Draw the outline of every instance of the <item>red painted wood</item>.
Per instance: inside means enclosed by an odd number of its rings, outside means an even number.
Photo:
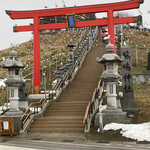
[[[110,10],[107,12],[108,20],[108,34],[111,36],[110,43],[114,45],[114,53],[116,53],[115,44],[115,38],[114,25],[114,21],[113,12],[114,11]]]
[[[40,41],[39,26],[39,19],[38,17],[34,17],[34,24],[33,28],[34,36],[34,86],[40,86]]]
[[[107,25],[107,19],[96,19],[98,20],[84,21],[76,22],[77,26],[77,28],[83,27],[98,26]],[[45,24],[39,25],[39,30],[43,30],[62,29],[68,28],[68,24],[66,23],[57,23],[55,24]],[[132,23],[137,20],[135,19],[137,18],[131,17],[127,17],[125,18],[114,18],[114,24],[119,24]],[[33,31],[33,25],[30,25],[26,26],[20,26],[14,27],[14,31],[17,32],[29,31]]]
[[[13,19],[21,19],[34,18],[34,16],[43,17],[61,16],[64,16],[68,14],[84,14],[91,13],[106,12],[111,9],[111,10],[116,11],[121,10],[125,10],[139,8],[140,4],[144,2],[144,0],[130,0],[130,1],[115,3],[106,4],[102,4],[87,6],[71,7],[65,8],[47,9],[41,10],[23,11],[14,11],[6,10],[6,13]]]
[[[99,34],[101,34],[101,26],[97,27],[99,28]]]

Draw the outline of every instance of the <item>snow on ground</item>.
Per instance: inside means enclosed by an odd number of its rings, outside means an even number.
[[[4,106],[1,106],[0,109],[0,116],[3,112],[4,111],[10,108],[10,103],[8,103],[8,108],[6,107],[7,105],[7,103],[4,103]]]
[[[35,111],[33,107],[31,107],[30,110],[31,111],[34,113],[35,112],[36,113],[41,111],[41,110],[40,106],[39,108],[35,108]]]
[[[107,105],[102,105],[102,101],[101,100],[99,107],[99,112],[101,112],[107,108]]]
[[[120,130],[120,129],[123,131],[119,132],[123,135],[122,136],[133,139],[139,141],[149,141],[150,143],[150,122],[146,123],[140,124],[123,124],[113,123],[105,125],[104,130]]]
[[[6,79],[2,79],[1,81],[0,79],[0,87],[5,87],[6,86],[4,82]]]

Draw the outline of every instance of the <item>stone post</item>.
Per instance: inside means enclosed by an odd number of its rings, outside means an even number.
[[[72,64],[73,67],[74,64],[74,53],[73,48],[76,46],[71,42],[66,46],[69,47],[69,59]]]
[[[122,48],[121,49],[121,56],[124,57],[124,61],[122,63],[122,77],[123,93],[123,101],[121,102],[122,106],[122,109],[126,111],[131,112],[138,111],[137,104],[136,100],[135,102],[134,100],[134,96],[133,83],[132,66],[132,59],[131,48],[129,47],[124,47]]]
[[[148,65],[147,70],[150,71],[150,51],[148,54]]]

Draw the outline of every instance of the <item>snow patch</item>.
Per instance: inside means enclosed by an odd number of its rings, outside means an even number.
[[[149,141],[150,143],[150,122],[146,123],[140,124],[123,124],[113,123],[105,125],[104,130],[123,130],[120,132],[122,135],[122,136],[133,139],[139,141]]]
[[[107,108],[107,105],[104,105],[100,104],[99,107],[99,112],[101,112]]]
[[[34,113],[34,112],[37,113],[41,111],[41,108],[39,106],[37,109],[36,107],[34,111],[34,107],[31,107],[30,110],[31,111]]]
[[[4,82],[5,80],[6,82],[6,79],[2,79],[1,81],[0,79],[0,87],[5,87],[6,86]]]
[[[8,103],[8,107],[7,108],[7,103],[4,103],[4,106],[1,106],[0,109],[0,115],[5,111],[9,109],[10,107],[10,103]]]

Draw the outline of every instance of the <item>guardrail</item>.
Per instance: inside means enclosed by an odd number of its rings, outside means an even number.
[[[99,108],[100,100],[102,98],[103,88],[103,83],[100,79],[97,86],[97,87],[94,91],[92,98],[91,102],[90,100],[87,106],[83,122],[83,124],[85,127],[85,128],[84,132],[87,133],[88,133],[90,129],[91,123],[95,115]]]
[[[55,90],[54,92],[50,92],[50,90],[47,96],[45,92],[45,97],[44,98],[40,98],[42,99],[38,102],[34,102],[29,105],[27,109],[24,113],[21,118],[22,124],[22,129],[24,125],[26,123],[29,118],[30,120],[30,116],[33,115],[38,114],[44,105],[47,100],[52,99],[54,98],[52,97],[57,96],[54,94],[56,94]]]

